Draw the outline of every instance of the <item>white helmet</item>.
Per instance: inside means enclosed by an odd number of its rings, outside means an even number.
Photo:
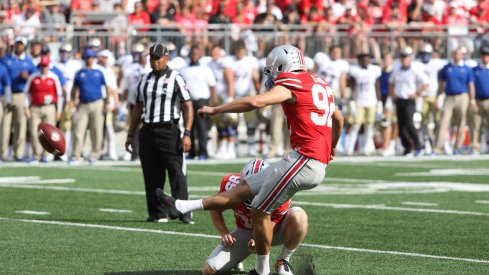
[[[253,159],[248,162],[247,162],[243,168],[240,173],[240,179],[244,179],[246,176],[250,175],[255,174],[268,167],[269,165],[265,160],[261,159]]]
[[[269,76],[274,80],[281,72],[289,72],[298,70],[305,71],[306,67],[303,55],[301,50],[291,45],[282,45],[274,48],[268,55],[266,61],[266,65],[264,69],[264,74]]]

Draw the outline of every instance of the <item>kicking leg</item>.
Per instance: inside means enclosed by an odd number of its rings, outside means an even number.
[[[170,196],[166,195],[161,189],[157,189],[156,191],[158,199],[164,204],[171,208],[175,209],[184,214],[189,212],[201,210],[224,210],[229,209],[238,204],[244,201],[253,197],[251,190],[246,181],[244,181],[232,189],[218,194],[213,196],[202,199],[194,200],[176,200]]]

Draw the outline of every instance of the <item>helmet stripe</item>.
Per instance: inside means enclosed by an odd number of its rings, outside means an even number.
[[[254,169],[252,170],[254,170],[253,174],[255,174],[259,172],[261,165],[262,162],[261,159],[256,159],[254,165]]]
[[[306,64],[305,63],[302,51],[299,49],[297,50],[299,51],[300,63],[302,65]]]

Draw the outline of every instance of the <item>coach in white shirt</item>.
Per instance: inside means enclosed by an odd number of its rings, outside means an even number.
[[[412,66],[411,61],[411,56],[413,51],[410,47],[406,47],[401,51],[400,56],[401,66],[394,69],[389,80],[389,94],[396,103],[399,131],[402,143],[404,147],[404,155],[412,155],[412,147],[414,146],[416,152],[416,156],[420,156],[422,154],[420,141],[415,126],[414,128],[413,117],[415,110],[415,101],[417,97],[422,97],[429,84],[429,79],[420,67]]]
[[[211,69],[205,64],[201,64],[199,61],[202,56],[202,50],[199,46],[193,45],[190,51],[190,64],[186,67],[182,68],[180,72],[187,83],[194,110],[198,110],[205,105],[209,105],[210,101],[215,102],[217,101],[216,85],[216,79]],[[199,117],[195,111],[194,116],[194,121],[191,136],[192,146],[188,156],[191,158],[197,157],[201,160],[204,160],[208,158],[207,146],[208,138],[208,131],[210,127],[210,121],[208,117]],[[195,145],[195,136],[198,140],[198,150]]]

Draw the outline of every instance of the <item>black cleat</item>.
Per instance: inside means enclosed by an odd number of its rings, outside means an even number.
[[[292,270],[292,269],[289,262],[287,260],[283,259],[278,259],[275,264],[275,269],[277,273],[275,274],[280,275],[293,275]]]
[[[187,213],[180,216],[180,221],[184,224],[191,224],[191,225],[195,224],[195,222],[192,217],[192,213]]]
[[[176,209],[175,204],[176,199],[172,197],[165,194],[162,189],[158,188],[156,190],[156,194],[158,201],[159,201],[164,205],[168,207],[170,217],[178,217],[182,215],[182,213]]]

